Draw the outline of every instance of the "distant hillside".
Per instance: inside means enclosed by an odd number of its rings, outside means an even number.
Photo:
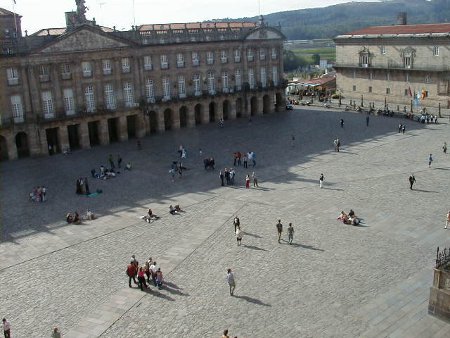
[[[389,25],[396,24],[397,20],[397,14],[400,12],[407,12],[407,24],[450,22],[450,0],[391,0],[393,1],[373,2],[352,2],[321,8],[298,10],[274,13],[264,16],[265,21],[272,26],[281,25],[282,32],[286,35],[289,40],[332,38],[340,34],[346,33],[363,27],[381,25]],[[249,19],[258,20],[255,17]]]

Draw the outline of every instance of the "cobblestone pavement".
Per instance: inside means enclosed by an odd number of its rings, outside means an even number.
[[[406,120],[370,116],[370,126],[366,128],[364,115],[330,110],[325,112],[309,107],[280,114],[227,122],[223,130],[210,125],[188,130],[179,130],[143,139],[143,150],[138,151],[133,141],[45,158],[20,160],[1,164],[1,196],[0,291],[2,315],[11,321],[15,337],[48,337],[54,324],[59,326],[67,337],[220,337],[222,330],[228,327],[232,336],[248,337],[448,337],[450,325],[426,314],[436,246],[449,246],[450,230],[443,229],[445,215],[448,209],[450,157],[443,154],[441,148],[444,141],[449,142],[449,124],[425,125]],[[125,268],[132,253],[142,261],[151,256],[161,265],[166,281],[164,289],[145,292],[128,288]],[[106,163],[110,153],[133,163],[134,169],[110,180],[89,180],[91,190],[102,189],[103,193],[94,198],[75,195],[75,179],[90,175],[90,169]],[[221,187],[217,169],[232,165],[232,151],[256,151],[257,167],[237,168],[236,186]],[[185,176],[172,183],[168,171],[172,160],[176,160],[179,143],[188,149]],[[80,225],[65,225],[64,214],[72,210],[85,211],[88,207],[101,217]],[[275,222],[280,218],[285,226],[292,221],[295,229],[294,244],[288,246],[285,233],[281,244],[277,244]],[[351,208],[364,220],[364,226],[352,227],[335,221],[339,212]],[[49,200],[44,203],[28,203],[27,195],[34,185],[47,185]],[[244,233],[243,246],[237,247],[231,219],[237,214],[240,218]],[[225,277],[228,266],[235,270],[237,283],[235,297],[229,296]],[[257,172],[260,188],[243,188],[245,173]],[[148,224],[139,219],[149,206],[163,219]],[[217,164],[216,172],[204,171],[201,160],[207,156],[215,156]],[[168,215],[168,204],[179,204],[187,211],[177,216]],[[407,178],[412,171],[418,180],[414,190],[410,191]],[[332,142],[338,136],[343,144],[341,152],[334,152]],[[323,171],[325,178],[324,189],[318,189],[318,177]],[[406,122],[406,134],[397,133],[398,124]],[[434,154],[433,168],[428,168],[428,153]],[[345,128],[339,128],[339,118],[345,119]],[[295,145],[291,147],[291,135],[295,135]]]

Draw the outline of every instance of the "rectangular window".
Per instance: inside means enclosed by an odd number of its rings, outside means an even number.
[[[434,46],[433,49],[433,56],[439,56],[439,46]]]
[[[369,67],[369,55],[367,54],[361,54],[360,57],[360,66],[365,68]]]
[[[208,90],[209,94],[215,95],[215,80],[214,73],[209,71],[207,77],[208,75],[207,82]]]
[[[75,113],[75,108],[73,90],[70,88],[66,88],[68,89],[63,89],[63,94],[64,108],[66,115],[74,115]]]
[[[356,91],[356,85],[352,85],[354,86],[352,87],[353,91]]]
[[[154,81],[151,79],[147,79],[145,89],[146,96],[147,102],[154,103],[155,101],[155,94]]]
[[[222,72],[222,90],[224,93],[228,93],[229,92],[229,88],[228,73],[226,72]]]
[[[410,81],[410,77],[409,73],[405,73],[405,82],[409,82]]]
[[[277,86],[279,82],[278,69],[275,65],[272,69],[272,74],[273,82],[274,86]]]
[[[384,45],[380,47],[381,54],[384,55],[386,54],[386,49]]]
[[[428,73],[428,75],[426,75],[425,79],[425,83],[429,84],[429,83],[433,82],[431,81],[431,77]]]
[[[248,49],[247,52],[247,60],[249,61],[253,61],[254,59],[254,53],[252,49]]]
[[[242,79],[241,72],[239,69],[235,71],[235,80],[236,90],[239,91],[242,89]]]
[[[86,111],[92,113],[90,112],[95,112],[96,108],[94,92],[94,87],[91,85],[89,85],[85,87],[84,95],[85,93],[85,99]]]
[[[18,85],[19,81],[19,76],[18,69],[13,67],[11,68],[7,68],[7,79],[8,85]]]
[[[161,68],[162,69],[167,69],[169,68],[168,57],[168,56],[164,54],[160,56]]]
[[[52,94],[50,91],[45,91],[41,93],[42,105],[42,109],[44,117],[45,118],[53,118],[54,116],[54,108]]]
[[[356,77],[356,70],[353,70],[352,74],[352,78],[355,79]]]
[[[249,68],[248,71],[248,81],[250,89],[254,89],[255,87],[255,83],[254,70],[251,68]]]
[[[201,87],[200,75],[198,74],[194,74],[193,78],[194,94],[196,96],[200,96],[202,94]]]
[[[403,59],[404,67],[408,69],[410,69],[412,65],[411,58],[410,56],[404,56]]]
[[[259,53],[259,58],[261,61],[266,59],[266,52],[264,48],[260,48]]]
[[[277,58],[277,50],[274,46],[271,50],[271,56],[272,60],[278,59]]]
[[[92,75],[92,66],[90,62],[82,62],[82,67],[83,77],[91,77]]]
[[[369,73],[369,80],[373,80],[373,73],[371,70]]]
[[[235,63],[239,63],[241,60],[241,51],[239,49],[235,49],[234,52],[234,61]]]
[[[151,70],[153,69],[152,60],[151,56],[144,56],[144,69],[147,70]]]
[[[390,94],[390,88],[386,88],[386,94]]]
[[[14,120],[15,123],[20,123],[24,122],[24,114],[22,102],[21,97],[20,95],[15,95],[10,97],[11,104],[12,116]]]
[[[103,60],[102,63],[103,73],[104,75],[108,75],[112,74],[112,67],[111,60]]]
[[[390,81],[390,74],[388,71],[386,74],[386,81]]]
[[[214,62],[214,53],[212,52],[207,52],[207,56],[206,54],[207,60],[207,64],[213,64]]]
[[[184,57],[182,53],[178,53],[177,56],[177,68],[183,68],[185,66]]]
[[[69,63],[65,63],[61,65],[61,77],[64,81],[65,80],[71,79],[71,67]]]
[[[104,92],[105,98],[104,96],[105,101],[105,105],[107,109],[111,110],[115,110],[116,108],[116,97],[114,92],[114,88],[112,84],[105,84],[104,88]]]
[[[169,78],[165,77],[162,82],[163,86],[163,100],[168,101],[166,100],[170,100],[171,97],[170,82]]]
[[[409,89],[405,89],[404,92],[404,96],[409,96]]]
[[[179,76],[178,79],[178,94],[180,98],[185,98],[186,96],[186,92],[185,77],[183,76]]]
[[[373,87],[369,86],[368,91],[370,93],[372,93],[372,88]]]
[[[39,81],[42,82],[48,82],[50,79],[50,67],[47,65],[40,65],[39,68]]]
[[[263,66],[260,70],[260,76],[261,86],[264,88],[268,87],[267,86],[267,79],[266,68],[264,67]]]
[[[122,58],[121,60],[122,72],[125,73],[129,73],[130,71],[130,59],[128,58]]]
[[[198,52],[192,52],[192,65],[195,66],[199,66],[200,62],[200,57]]]
[[[132,83],[128,82],[125,82],[123,85],[123,94],[125,107],[130,108],[135,106],[134,94],[133,87]]]
[[[228,61],[227,51],[226,50],[222,50],[221,53],[221,63],[227,63]]]

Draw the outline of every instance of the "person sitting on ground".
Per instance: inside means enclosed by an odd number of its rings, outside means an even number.
[[[356,215],[355,213],[351,208],[348,215],[348,218],[349,224],[355,225],[359,225],[360,221],[360,220]]]
[[[73,213],[71,212],[66,215],[66,219],[67,223],[72,224],[70,223],[76,224],[80,224],[81,222],[79,215],[76,211]]]
[[[347,214],[343,211],[341,211],[340,216],[339,214],[338,220],[342,221],[344,224],[348,224],[349,222]]]
[[[87,209],[86,215],[86,219],[89,220],[93,220],[95,219],[95,215],[92,211],[88,210]]]
[[[179,205],[175,205],[174,208],[176,211],[177,212],[184,212],[184,209],[183,211]]]
[[[149,223],[154,220],[156,220],[160,218],[160,217],[156,215],[153,213],[151,208],[149,208],[147,213],[148,214],[142,217],[142,218]]]
[[[351,209],[350,210],[348,214],[349,217],[354,217],[355,215],[354,211]]]
[[[174,215],[178,213],[176,209],[171,205],[170,204],[169,209],[170,214]]]
[[[126,167],[125,165],[125,170],[127,170],[131,171],[132,167],[131,162],[127,162]]]

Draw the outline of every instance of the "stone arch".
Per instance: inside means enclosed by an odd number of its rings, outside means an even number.
[[[223,110],[223,118],[224,120],[228,120],[230,117],[230,108],[231,106],[229,101],[228,100],[224,100],[222,104]]]
[[[179,110],[180,122],[180,128],[183,128],[188,126],[188,108],[185,106],[181,106]]]
[[[271,112],[271,105],[270,100],[271,102],[269,95],[268,96],[267,94],[263,96],[263,114],[267,114]]]
[[[201,104],[196,104],[194,109],[195,113],[195,123],[196,125],[200,125],[202,122],[202,118],[203,108]]]
[[[150,111],[148,114],[150,126],[150,133],[156,133],[158,130],[158,116],[156,111]]]
[[[172,109],[168,108],[164,110],[164,129],[167,130],[171,130],[173,126],[173,113]]]
[[[28,140],[28,135],[24,132],[19,132],[15,137],[15,141],[17,150],[18,158],[30,157],[30,152]]]
[[[8,152],[7,141],[4,137],[0,135],[0,161],[8,160]]]
[[[253,116],[257,115],[258,109],[258,100],[256,96],[252,96],[250,100],[250,115]]]
[[[236,116],[237,118],[241,118],[242,117],[243,109],[243,102],[242,98],[237,98],[236,101]]]
[[[209,122],[215,122],[216,118],[216,105],[214,101],[211,101],[209,105]]]

